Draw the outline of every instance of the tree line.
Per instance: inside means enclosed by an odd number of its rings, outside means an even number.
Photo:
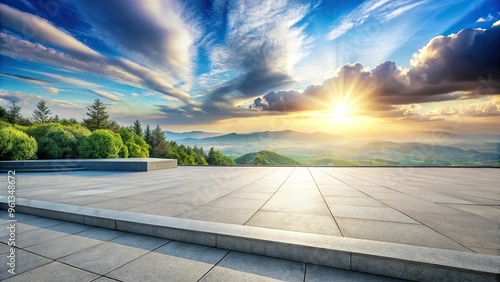
[[[100,99],[96,99],[93,104],[87,107],[86,117],[80,122],[73,118],[68,119],[55,116],[42,98],[37,104],[31,118],[24,117],[21,113],[21,107],[13,102],[7,110],[0,106],[0,160],[54,159],[71,158],[146,158],[150,157],[177,159],[179,164],[194,165],[234,165],[234,160],[211,147],[208,153],[201,147],[193,146],[193,148],[180,145],[173,141],[167,141],[164,133],[158,124],[153,130],[148,123],[143,131],[140,120],[136,120],[131,127],[120,126],[116,121],[111,120],[106,106]]]

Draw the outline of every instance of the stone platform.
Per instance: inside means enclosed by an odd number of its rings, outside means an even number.
[[[426,280],[453,277],[458,280],[498,279],[500,271],[500,180],[499,169],[445,168],[402,168],[212,167],[179,167],[178,169],[135,173],[87,171],[58,174],[50,173],[28,174],[19,173],[17,183],[18,211],[85,224],[238,251],[411,280]],[[0,191],[6,197],[6,191]]]
[[[0,172],[5,172],[9,170],[14,170],[30,172],[44,172],[49,171],[62,172],[78,170],[105,171],[152,171],[173,168],[177,167],[177,160],[175,159],[147,158],[119,158],[115,159],[66,159],[44,160],[7,161],[0,161]]]

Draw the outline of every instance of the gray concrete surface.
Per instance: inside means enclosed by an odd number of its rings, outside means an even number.
[[[45,239],[26,247],[16,248],[16,275],[7,272],[6,262],[9,249],[6,244],[0,242],[0,279],[7,281],[38,281],[43,282],[66,281],[96,281],[100,282],[111,281],[274,281],[278,280],[295,281],[325,281],[335,279],[342,279],[342,281],[397,281],[390,278],[287,260],[273,258],[180,242],[92,227],[16,213],[17,225],[31,228],[20,228],[17,232],[16,242],[21,242],[23,234],[36,232]],[[6,226],[7,213],[0,210],[0,224]],[[56,231],[62,233],[56,237],[47,235],[47,231]]]
[[[294,231],[398,243],[500,256],[500,170],[484,168],[371,168],[243,167],[178,167],[177,169],[134,173],[116,172],[94,172],[88,171],[64,173],[18,173],[16,194],[20,198],[140,213]],[[7,189],[2,189],[0,195],[6,196]]]

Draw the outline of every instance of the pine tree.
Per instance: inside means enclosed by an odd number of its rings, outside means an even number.
[[[46,104],[45,100],[41,99],[37,104],[36,108],[33,113],[33,117],[32,118],[34,123],[46,123],[50,121],[52,112],[51,111]]]
[[[168,153],[169,149],[168,148],[168,144],[165,137],[164,133],[159,125],[158,124],[151,134],[152,136],[151,156],[154,157],[165,157]]]
[[[84,125],[91,130],[102,129],[107,129],[111,124],[107,110],[107,109],[103,102],[98,99],[96,99],[92,105],[87,107],[87,111],[86,115],[90,118],[82,120]]]
[[[146,127],[144,135],[144,138],[146,142],[150,147],[151,149],[153,146],[152,132],[151,132],[149,124]]]
[[[136,120],[133,124],[132,128],[132,132],[142,137],[143,137],[143,133],[140,121],[138,120]]]
[[[8,121],[8,111],[4,108],[0,106],[0,120],[7,121]]]
[[[156,146],[160,144],[161,142],[165,142],[166,140],[165,136],[160,126],[158,124],[154,130],[153,130],[152,134],[153,144]]]
[[[17,103],[13,102],[9,108],[7,114],[7,121],[12,124],[15,124],[20,122],[23,118],[20,112],[21,112],[21,107],[15,104]]]

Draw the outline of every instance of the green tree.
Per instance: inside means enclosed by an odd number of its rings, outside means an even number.
[[[66,130],[62,129],[55,129],[48,132],[38,143],[38,155],[37,153],[39,159],[48,159],[71,158],[75,158],[77,154],[77,140],[74,135],[70,132]]]
[[[21,107],[16,104],[16,102],[12,102],[12,103],[8,110],[7,115],[7,121],[12,124],[16,124],[20,122],[22,119],[23,118],[21,114]]]
[[[32,159],[36,157],[37,147],[37,143],[34,138],[29,136],[25,133],[12,127],[5,127],[0,130],[0,160],[27,160]]]
[[[8,111],[4,108],[0,106],[0,120],[3,121],[7,122],[8,120]]]
[[[158,124],[151,134],[151,143],[150,155],[153,157],[166,157],[168,153],[169,150],[164,133],[159,125]]]
[[[109,119],[109,115],[107,111],[107,107],[104,104],[100,99],[96,99],[92,105],[87,107],[87,114],[88,118],[83,120],[83,124],[88,128],[93,131],[99,129],[108,129],[110,125],[111,121]]]
[[[109,130],[99,129],[93,132],[88,136],[83,139],[81,143],[78,147],[78,152],[81,158],[117,158],[124,155],[124,149],[121,147],[125,147],[121,139],[120,135],[113,132]]]
[[[216,150],[212,147],[209,152],[206,161],[211,165],[234,165],[235,163],[233,159],[222,154],[220,151]]]
[[[61,118],[63,119],[60,119],[59,123],[61,123],[63,125],[80,125],[78,121],[74,118],[68,118],[70,119],[65,118]]]
[[[133,124],[132,128],[132,132],[137,135],[141,137],[143,137],[143,132],[140,121],[138,120],[136,120]]]
[[[152,147],[153,145],[153,143],[152,132],[151,132],[149,124],[146,127],[144,134],[144,139],[149,146]]]
[[[47,123],[51,120],[51,116],[52,112],[51,111],[46,104],[45,100],[42,99],[37,103],[36,108],[33,113],[33,117],[32,118],[34,123]]]

